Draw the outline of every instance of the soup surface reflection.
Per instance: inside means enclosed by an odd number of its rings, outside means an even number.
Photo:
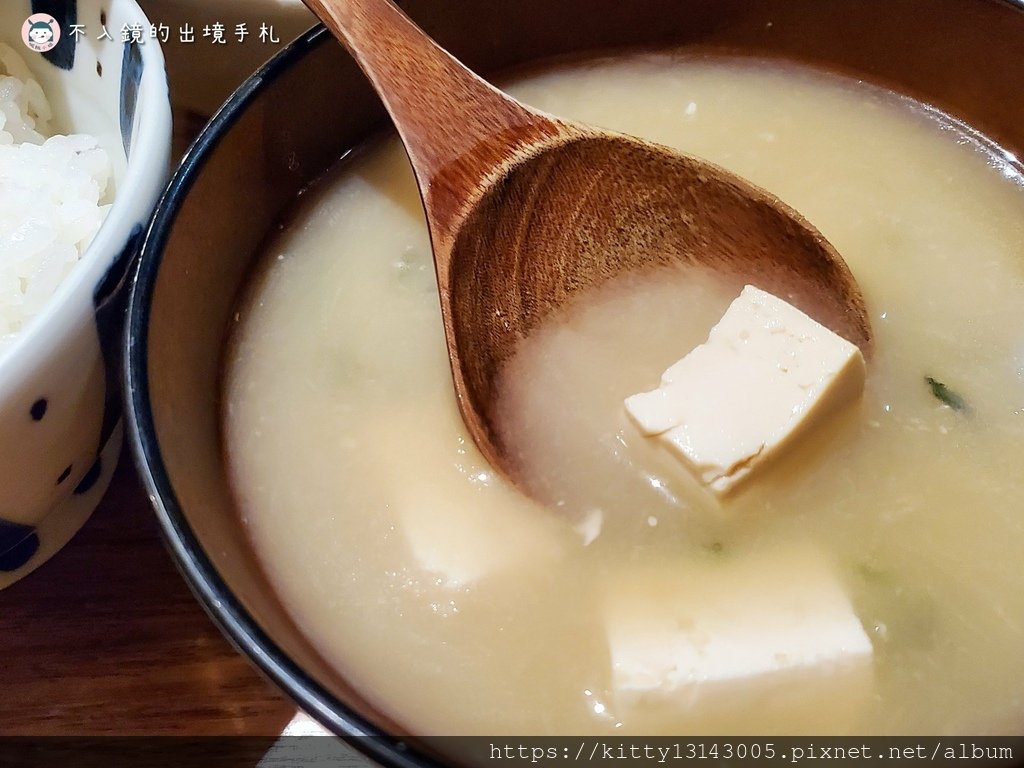
[[[522,76],[507,86],[514,95],[545,111],[645,137],[715,161],[775,193],[813,222],[847,259],[867,298],[877,342],[862,403],[801,443],[724,505],[691,486],[682,465],[650,447],[626,418],[621,399],[655,386],[662,371],[701,341],[740,288],[681,273],[640,276],[609,285],[530,338],[504,377],[503,424],[546,508],[522,496],[484,464],[461,423],[452,392],[427,234],[411,170],[392,136],[346,160],[301,200],[294,217],[267,249],[263,268],[242,303],[226,365],[225,431],[229,468],[252,541],[285,606],[321,653],[382,708],[418,734],[719,733],[1017,733],[1024,719],[1024,340],[1024,192],[1018,170],[969,129],[915,102],[862,83],[789,65],[739,59],[645,55],[572,64]],[[690,620],[715,629],[700,642],[729,649],[705,680],[679,680],[676,639]],[[783,638],[792,605],[813,582],[824,610],[802,614],[800,636]],[[760,634],[790,650],[756,661]],[[855,659],[845,618],[871,642]],[[728,604],[734,619],[706,618]]]

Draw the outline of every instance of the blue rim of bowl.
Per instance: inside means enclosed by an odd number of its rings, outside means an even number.
[[[163,252],[181,206],[211,152],[266,86],[315,49],[330,34],[320,25],[296,39],[241,85],[208,123],[186,154],[160,199],[146,235],[132,283],[125,346],[125,397],[130,449],[160,524],[166,544],[191,589],[222,632],[307,713],[377,762],[395,768],[439,768],[442,764],[409,743],[393,736],[350,708],[313,679],[268,636],[236,598],[208,557],[183,513],[167,472],[157,440],[151,407],[147,365],[149,320],[155,283],[161,265]]]

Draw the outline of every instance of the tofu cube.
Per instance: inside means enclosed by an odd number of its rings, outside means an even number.
[[[547,568],[561,556],[561,537],[555,520],[544,520],[545,510],[524,505],[502,507],[498,512],[481,500],[481,491],[473,488],[464,478],[447,478],[439,471],[432,486],[422,485],[410,492],[396,488],[390,505],[406,543],[418,568],[437,577],[439,585],[451,589],[466,588],[501,572],[527,571]],[[494,494],[505,494],[502,489]]]
[[[605,620],[611,660],[613,693],[619,718],[639,709],[650,716],[667,715],[665,722],[718,733],[722,728],[757,733],[777,732],[844,733],[854,728],[873,687],[872,647],[835,572],[823,555],[809,545],[775,552],[722,554],[698,564],[652,567],[617,575],[607,594]]]
[[[799,435],[835,411],[859,398],[863,390],[866,372],[861,350],[786,302],[748,284],[711,331],[708,340],[665,371],[657,390],[634,395],[624,400],[627,413],[644,435],[658,439],[716,494],[726,495],[742,480]]]
[[[572,540],[560,520],[496,476],[484,460],[473,452],[461,452],[458,447],[469,439],[462,436],[464,426],[456,409],[437,412],[411,407],[393,408],[387,420],[377,418],[372,441],[367,442],[368,465],[378,472],[375,485],[387,501],[388,540],[394,542],[411,578],[449,590],[462,590],[499,574],[548,568],[561,557],[564,543]],[[449,448],[423,453],[416,447],[445,438]],[[400,482],[396,481],[397,468],[407,468]]]

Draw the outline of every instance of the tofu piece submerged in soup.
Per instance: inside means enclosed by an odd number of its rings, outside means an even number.
[[[290,224],[267,248],[264,266],[244,298],[226,365],[225,430],[229,470],[251,539],[281,599],[317,649],[375,704],[420,734],[721,733],[1017,733],[1024,724],[1024,472],[1024,192],[1019,171],[980,136],[940,113],[870,85],[788,64],[742,59],[637,55],[569,64],[518,78],[508,90],[541,109],[663,143],[717,162],[775,193],[814,223],[848,261],[866,296],[877,341],[862,402],[815,431],[725,502],[710,494],[630,423],[622,399],[652,387],[666,367],[703,341],[743,284],[684,274],[635,275],[603,287],[536,331],[503,374],[502,427],[540,504],[511,487],[481,459],[459,418],[448,369],[429,244],[411,171],[395,137],[345,161],[303,199]]]

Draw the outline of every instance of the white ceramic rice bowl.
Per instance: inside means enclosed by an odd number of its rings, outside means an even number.
[[[74,535],[97,505],[110,480],[121,449],[120,349],[127,271],[137,253],[143,231],[167,177],[170,156],[171,120],[164,60],[158,43],[147,38],[143,44],[121,42],[122,27],[139,23],[148,31],[150,23],[133,0],[6,0],[0,6],[0,40],[18,51],[42,86],[54,110],[53,126],[62,133],[87,133],[97,137],[110,156],[114,175],[114,203],[93,241],[41,312],[30,320],[12,343],[0,350],[0,588],[9,585],[46,561]],[[44,54],[29,50],[18,37],[26,17],[37,12],[52,14],[63,28],[59,46]],[[96,40],[104,25],[114,40]],[[73,24],[84,25],[85,35],[72,35]]]

